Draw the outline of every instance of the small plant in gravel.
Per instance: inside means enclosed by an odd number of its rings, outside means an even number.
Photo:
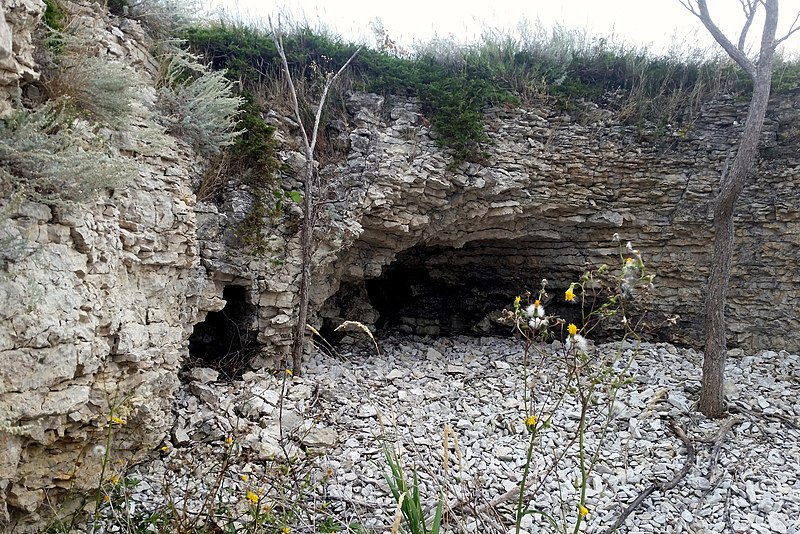
[[[420,494],[418,476],[416,468],[411,468],[411,480],[409,480],[402,463],[400,455],[396,447],[390,447],[384,442],[384,455],[389,472],[384,474],[390,490],[397,504],[397,508],[391,534],[397,534],[402,520],[411,534],[440,534],[444,501],[444,488],[440,491],[434,516],[428,529],[428,522]]]
[[[143,476],[126,469],[127,465],[118,460],[117,433],[128,424],[125,406],[115,406],[109,409],[101,443],[92,452],[101,459],[96,487],[83,498],[83,504],[77,511],[63,512],[46,529],[47,534],[114,532],[125,534],[153,533],[164,534],[206,534],[219,533],[270,534],[324,532],[364,532],[359,525],[342,521],[330,512],[327,500],[314,497],[331,474],[316,465],[311,455],[292,452],[298,431],[285,432],[280,422],[284,412],[284,399],[293,382],[291,370],[279,374],[272,383],[281,390],[277,406],[280,436],[273,455],[255,459],[237,436],[242,433],[235,427],[226,435],[218,433],[212,442],[195,441],[188,447],[175,448],[168,440],[155,451],[151,463],[163,475]]]
[[[623,247],[617,234],[613,237],[619,246],[620,267],[615,270],[606,265],[586,272],[566,289],[562,298],[580,309],[580,319],[577,324],[546,313],[543,303],[548,297],[546,279],[537,293],[516,297],[513,310],[506,312],[523,344],[524,402],[524,425],[529,434],[526,458],[517,495],[515,533],[520,533],[524,516],[533,515],[543,518],[546,527],[556,532],[579,532],[592,513],[587,491],[594,468],[602,458],[604,441],[614,419],[617,393],[630,379],[627,372],[635,356],[623,357],[623,349],[628,341],[635,340],[638,349],[638,337],[628,304],[644,297],[652,286],[654,275],[647,272],[641,254],[628,243]],[[542,451],[542,436],[555,425],[565,423],[553,417],[562,408],[576,412],[577,424],[570,431],[573,439],[559,451]],[[616,321],[622,329],[618,350],[610,352],[595,349],[589,341],[590,333],[602,322]],[[543,490],[547,478],[558,477],[560,510],[546,510],[528,506],[530,495]],[[554,352],[545,344],[556,336],[564,340]],[[589,447],[586,437],[591,431],[595,447]],[[574,491],[564,491],[570,485]]]

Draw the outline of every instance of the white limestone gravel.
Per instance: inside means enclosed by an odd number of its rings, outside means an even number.
[[[383,476],[383,441],[401,446],[404,462],[418,467],[421,493],[427,506],[433,508],[442,478],[444,425],[452,429],[459,447],[450,439],[446,497],[451,505],[483,506],[520,484],[529,435],[524,424],[522,354],[520,343],[511,339],[458,337],[434,339],[398,337],[380,341],[381,354],[369,347],[351,347],[334,356],[319,352],[306,361],[304,377],[294,379],[264,371],[249,373],[236,383],[213,382],[213,374],[195,371],[177,406],[178,424],[164,457],[137,468],[141,483],[136,498],[142,508],[163,499],[164,479],[170,478],[172,488],[196,485],[198,494],[214,481],[208,460],[225,447],[224,438],[234,436],[237,454],[225,483],[224,498],[233,504],[274,458],[285,453],[307,459],[314,484],[311,497],[327,501],[329,513],[377,532],[389,531],[395,508]],[[588,514],[582,532],[603,532],[650,483],[669,480],[685,465],[686,449],[667,424],[670,417],[686,430],[698,456],[690,472],[673,490],[654,492],[626,521],[619,533],[800,533],[800,356],[769,350],[748,356],[732,350],[726,372],[726,392],[734,419],[709,420],[696,411],[702,354],[664,344],[642,344],[630,370],[631,382],[622,388],[612,410],[615,414],[587,489]],[[574,402],[566,402],[554,416],[536,449],[531,477],[536,482],[525,500],[530,507],[560,517],[561,505],[571,519],[577,506],[574,432],[581,412]],[[463,508],[449,514],[448,532],[503,533],[513,531],[514,498],[474,514]],[[558,379],[539,374],[529,377],[532,393],[546,399],[546,391],[558,391]],[[523,528],[528,533],[548,531],[540,514],[524,517]],[[598,422],[588,425],[587,450],[595,451],[601,428]],[[713,463],[714,439],[725,425],[733,425],[718,448],[717,461]],[[562,452],[565,458],[548,474],[544,469]],[[618,345],[600,345],[598,351],[615,351]]]

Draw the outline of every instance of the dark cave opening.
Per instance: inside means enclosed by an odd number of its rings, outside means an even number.
[[[554,259],[565,259],[560,243],[529,243],[519,240],[497,240],[467,243],[463,248],[417,246],[398,253],[395,260],[383,270],[380,276],[365,281],[366,291],[370,303],[379,315],[374,325],[380,330],[435,336],[464,335],[480,336],[495,335],[505,336],[512,332],[511,326],[500,321],[504,309],[512,308],[514,297],[527,291],[536,292],[548,273],[557,272],[562,278],[549,280],[548,290],[550,297],[547,301],[548,313],[555,313],[567,319],[581,313],[563,300],[563,292],[571,278],[577,275],[576,269],[567,263],[553,264]],[[582,262],[580,258],[566,258],[571,261]]]
[[[238,378],[248,367],[252,356],[261,350],[256,340],[258,332],[253,327],[257,311],[255,306],[248,302],[246,288],[238,285],[227,285],[223,291],[223,298],[226,302],[224,308],[217,312],[209,312],[204,320],[194,326],[193,332],[189,339],[190,364],[206,366],[217,370],[226,379]]]

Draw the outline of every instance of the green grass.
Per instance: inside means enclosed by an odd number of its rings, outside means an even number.
[[[711,54],[705,50],[676,48],[667,55],[656,55],[645,49],[612,39],[592,37],[584,31],[557,26],[549,29],[523,20],[514,31],[487,30],[478,42],[467,46],[446,40],[431,41],[403,54],[362,47],[346,74],[345,86],[386,95],[414,96],[420,99],[422,110],[437,132],[439,145],[453,150],[454,161],[484,161],[486,155],[480,146],[487,141],[482,111],[488,106],[500,104],[530,104],[542,98],[550,99],[566,110],[580,112],[582,101],[589,101],[614,112],[621,121],[634,125],[691,122],[704,102],[723,92],[746,93],[751,89],[748,79],[727,57]],[[262,27],[222,20],[185,27],[180,35],[192,51],[203,54],[215,70],[226,69],[228,78],[241,84],[244,93],[253,93],[281,78],[279,57],[271,35]],[[285,37],[286,55],[294,76],[311,96],[318,87],[321,73],[334,71],[351,56],[358,46],[330,33],[301,24],[289,25]],[[243,152],[268,154],[260,160],[254,159],[263,176],[273,166],[270,134],[260,125],[251,99],[240,118],[246,132],[234,150],[238,158]],[[800,60],[784,58],[776,62],[773,91],[791,90],[800,84]],[[63,29],[65,15],[57,0],[46,0],[45,23],[53,29]]]
[[[45,6],[45,11],[43,17],[44,23],[50,28],[57,31],[61,31],[64,29],[67,16],[66,13],[57,0],[44,0]]]
[[[414,96],[420,99],[423,112],[437,131],[439,144],[453,150],[454,161],[482,161],[485,155],[480,146],[487,141],[482,112],[487,106],[501,104],[530,104],[545,97],[570,110],[580,110],[580,101],[589,101],[614,112],[619,119],[628,124],[691,122],[703,103],[723,92],[746,93],[751,89],[745,75],[725,57],[698,50],[675,50],[667,55],[654,55],[646,49],[607,39],[590,37],[583,32],[559,27],[551,29],[524,24],[515,32],[487,32],[479,43],[466,46],[443,40],[433,41],[404,56],[363,47],[352,63],[345,82],[348,87],[387,95]],[[278,55],[270,35],[262,29],[237,23],[218,22],[189,28],[184,36],[193,51],[204,54],[216,69],[227,69],[228,75],[252,89],[280,79]],[[295,26],[284,37],[288,60],[296,80],[306,83],[312,93],[320,73],[333,71],[349,58],[358,46],[307,26]],[[795,87],[800,79],[800,61],[783,60],[776,67],[774,88],[778,91]]]

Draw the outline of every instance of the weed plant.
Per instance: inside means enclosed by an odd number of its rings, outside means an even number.
[[[100,444],[93,447],[101,457],[96,488],[86,495],[78,511],[55,518],[44,532],[51,534],[115,532],[123,534],[210,534],[214,533],[279,534],[294,532],[364,532],[358,524],[345,525],[327,511],[324,502],[309,498],[327,479],[327,475],[314,465],[312,460],[293,456],[290,450],[292,438],[303,437],[284,433],[282,427],[278,446],[281,453],[262,462],[260,469],[251,469],[253,461],[235,438],[236,431],[207,445],[216,452],[201,465],[197,465],[188,479],[173,471],[171,465],[172,461],[184,466],[195,457],[192,451],[176,451],[168,441],[156,452],[165,468],[164,478],[160,483],[162,495],[160,501],[142,501],[137,494],[142,491],[140,480],[117,461],[116,434],[127,425],[124,406],[111,406]],[[283,413],[284,399],[292,380],[291,371],[279,373],[277,383],[281,389],[278,410]],[[0,425],[4,431],[14,431],[8,426]]]
[[[224,71],[212,71],[195,56],[176,47],[170,47],[162,59],[161,68],[157,81],[157,103],[163,114],[163,119],[169,132],[186,139],[200,155],[209,157],[218,156],[223,148],[233,145],[242,131],[237,129],[237,116],[244,99],[234,95],[231,81],[226,78]]]
[[[638,338],[628,304],[636,299],[643,299],[652,287],[654,275],[646,272],[642,256],[629,242],[623,247],[615,234],[619,249],[620,266],[616,271],[605,265],[588,271],[565,291],[564,300],[578,306],[581,311],[580,325],[569,323],[558,317],[547,314],[542,303],[548,298],[545,279],[536,295],[526,294],[527,306],[518,295],[508,315],[523,343],[523,369],[525,388],[525,426],[530,435],[517,501],[515,532],[519,534],[523,517],[528,514],[539,515],[544,521],[544,526],[555,532],[579,532],[591,509],[587,497],[587,489],[592,472],[602,457],[604,441],[615,416],[615,404],[618,391],[629,379],[628,370],[636,354],[636,350],[624,357],[626,342],[633,341],[638,348]],[[544,454],[534,455],[541,442],[541,436],[553,426],[555,413],[564,406],[577,407],[579,415],[572,442],[548,464]],[[528,507],[527,488],[533,485],[534,493],[542,488],[546,479],[555,473],[561,489],[572,482],[576,492],[567,495],[560,489],[560,510],[544,510]],[[588,337],[600,323],[614,321],[621,325],[622,333],[617,350],[609,352],[608,347],[602,352],[590,346]],[[545,349],[545,342],[550,341],[555,333],[565,341],[554,353]],[[586,438],[590,428],[594,438],[594,448],[588,447]],[[574,480],[563,480],[564,472],[573,474]],[[558,388],[545,387],[540,384],[559,384]]]
[[[123,129],[127,126],[130,116],[132,104],[140,85],[137,75],[132,69],[118,62],[98,57],[85,57],[77,48],[86,46],[81,40],[70,38],[61,38],[62,54],[57,56],[46,72],[43,80],[49,100],[60,100],[65,107],[76,115],[97,123],[111,126],[117,129]]]
[[[198,20],[197,16],[200,10],[200,3],[194,0],[104,0],[110,13],[114,15],[133,19],[138,21],[147,29],[150,36],[156,39],[167,39],[174,38],[178,33]]]

